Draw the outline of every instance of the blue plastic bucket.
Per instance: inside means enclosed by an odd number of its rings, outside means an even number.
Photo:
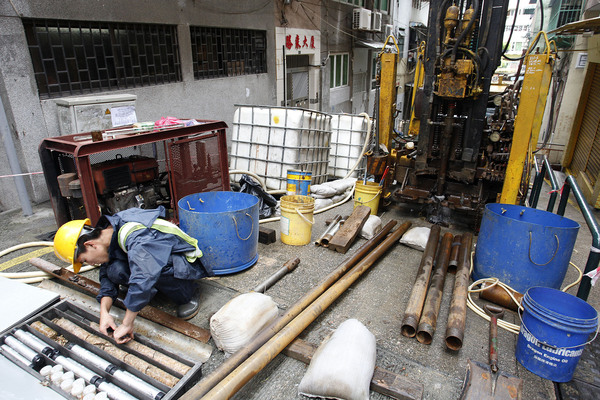
[[[202,261],[206,266],[210,266],[216,275],[223,275],[242,271],[254,265],[258,258],[259,216],[259,198],[248,193],[222,191],[199,193],[186,196],[179,200],[178,207],[180,228],[188,234],[198,240],[199,248],[203,252]]]
[[[486,205],[479,232],[474,259],[473,280],[495,277],[519,292],[524,294],[530,287],[539,286],[559,289],[565,277],[579,228],[579,224],[573,220],[545,211],[509,204],[491,203]]]
[[[522,303],[524,309],[522,318],[522,322],[515,353],[517,360],[526,368],[533,373],[543,378],[558,382],[567,382],[571,380],[576,367],[585,346],[593,333],[597,331],[598,319],[597,311],[582,299],[556,289],[541,287],[532,287],[524,295]]]

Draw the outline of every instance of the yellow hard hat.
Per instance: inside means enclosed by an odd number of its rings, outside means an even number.
[[[82,220],[73,220],[66,223],[61,226],[56,233],[54,239],[54,251],[56,256],[62,260],[67,262],[72,263],[75,273],[78,273],[82,264],[75,261],[76,257],[75,253],[77,249],[77,242],[85,225],[90,225],[91,223],[90,219],[86,219]]]

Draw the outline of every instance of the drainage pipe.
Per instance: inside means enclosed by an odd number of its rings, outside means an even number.
[[[208,399],[228,399],[244,386],[249,380],[257,374],[306,328],[366,271],[395,244],[411,225],[411,222],[405,222],[372,251],[368,254],[346,274],[328,289],[280,331],[230,374],[207,393],[203,398]],[[187,392],[181,399],[199,398],[197,393]]]
[[[204,378],[181,398],[183,400],[200,398],[226,377],[245,360],[256,351],[291,321],[302,311],[338,280],[343,275],[355,265],[379,244],[397,223],[396,221],[390,221],[384,226],[382,230],[360,248],[350,257],[344,261],[333,271],[317,286],[312,289],[293,305],[280,317],[270,325],[263,330],[243,348],[234,353],[209,375]]]

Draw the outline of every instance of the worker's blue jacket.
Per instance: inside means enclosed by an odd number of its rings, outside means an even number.
[[[124,302],[127,309],[136,312],[146,306],[157,292],[156,286],[159,279],[171,279],[171,285],[178,280],[194,280],[213,275],[212,271],[203,266],[201,262],[189,263],[184,253],[193,251],[194,247],[176,235],[150,228],[158,217],[165,217],[165,208],[160,206],[156,209],[144,209],[134,208],[119,212],[111,216],[103,216],[99,222],[98,226],[108,227],[108,222],[114,229],[112,239],[109,248],[109,262],[101,265],[99,275],[101,286],[97,300],[107,296],[113,299],[117,298],[119,285],[128,285],[128,290]],[[127,222],[135,222],[143,224],[146,228],[133,231],[127,237],[125,241],[126,252],[119,247],[118,240],[119,229]]]

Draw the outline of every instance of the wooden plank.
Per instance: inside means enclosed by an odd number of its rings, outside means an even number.
[[[276,242],[276,232],[274,229],[263,227],[259,227],[259,242],[264,244],[268,244]]]
[[[335,234],[329,242],[329,249],[345,254],[356,239],[365,223],[370,215],[371,209],[367,206],[357,206],[353,211],[349,218],[347,218],[343,225]]]
[[[400,375],[376,366],[371,381],[370,389],[374,391],[399,400],[415,400],[422,399],[424,390],[423,385]],[[295,339],[282,351],[285,355],[307,364],[309,364],[317,348],[317,346],[300,339]]]

